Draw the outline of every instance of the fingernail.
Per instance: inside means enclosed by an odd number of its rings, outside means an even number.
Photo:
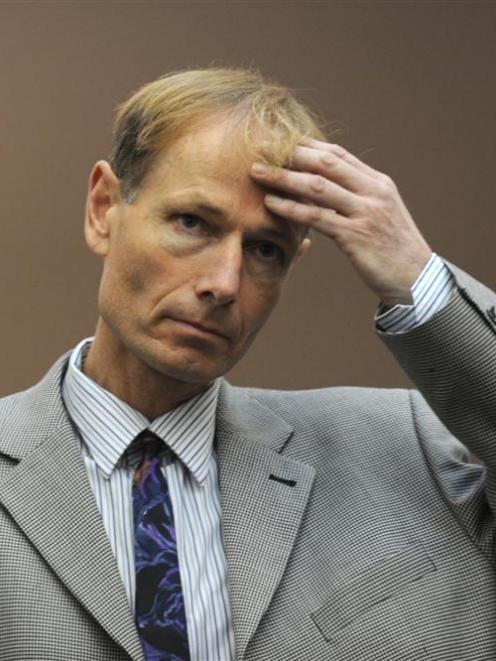
[[[256,174],[263,175],[267,173],[267,167],[264,165],[260,163],[254,163],[252,166],[252,172]]]
[[[266,194],[265,199],[266,203],[271,204],[276,204],[276,205],[282,202],[282,198],[274,195],[272,194]]]

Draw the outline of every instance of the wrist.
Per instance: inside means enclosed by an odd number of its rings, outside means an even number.
[[[381,300],[384,305],[390,307],[397,305],[414,305],[413,290],[422,273],[429,263],[434,254],[429,248],[413,263],[402,265],[401,271],[396,274],[394,286],[382,293]]]

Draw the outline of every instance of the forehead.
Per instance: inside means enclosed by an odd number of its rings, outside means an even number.
[[[261,199],[263,195],[261,190],[249,176],[249,169],[253,160],[244,148],[242,138],[238,130],[230,123],[225,120],[214,118],[201,124],[195,125],[184,131],[163,149],[156,158],[147,180],[147,185],[166,189],[207,181],[217,188],[228,188],[233,193],[257,193]]]

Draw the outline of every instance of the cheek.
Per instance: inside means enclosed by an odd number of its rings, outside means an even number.
[[[281,293],[281,282],[273,283],[274,282],[256,287],[251,287],[243,299],[243,306],[242,315],[244,319],[247,333],[250,334],[255,333],[264,325],[278,301]]]
[[[116,259],[114,255],[105,264],[102,276],[102,288],[106,293],[121,299],[127,295],[132,296],[146,290],[150,276],[147,272],[142,261],[135,256],[128,255],[126,259]]]
[[[140,251],[127,249],[123,245],[122,250],[116,250],[108,255],[104,265],[100,287],[100,309],[103,314],[120,317],[125,309],[127,318],[130,311],[141,309],[148,299],[148,295],[153,293],[153,282],[162,281],[164,268],[160,261],[151,259],[150,255],[146,256]]]
[[[129,241],[124,245],[113,255],[113,259],[109,266],[115,279],[119,279],[121,286],[131,294],[138,294],[142,292],[151,291],[160,283],[166,282],[171,271],[171,264],[163,250],[147,243],[135,241]]]
[[[125,267],[121,275],[123,282],[131,295],[138,294],[149,289],[150,282],[153,280],[151,265],[150,264],[146,265],[138,260],[135,261],[126,263]]]

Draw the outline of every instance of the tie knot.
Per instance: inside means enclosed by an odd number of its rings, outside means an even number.
[[[133,440],[132,445],[134,451],[138,452],[141,457],[161,457],[169,453],[169,448],[159,436],[149,430],[146,430],[142,432]]]

